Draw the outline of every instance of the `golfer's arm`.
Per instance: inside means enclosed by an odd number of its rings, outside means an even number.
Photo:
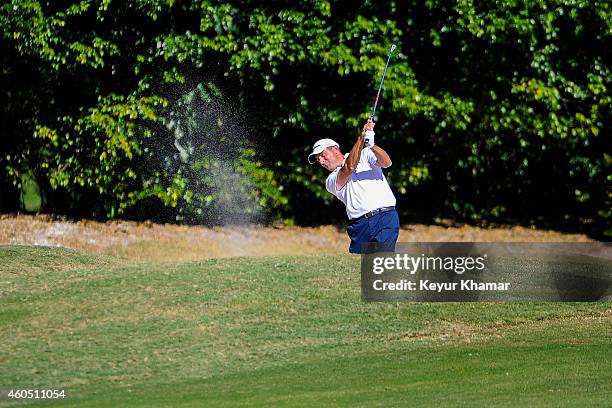
[[[350,178],[352,174],[355,170],[359,162],[364,143],[365,131],[362,131],[356,142],[352,148],[349,154],[336,179],[336,190],[338,191],[343,188]]]
[[[390,157],[386,151],[377,145],[374,145],[371,149],[372,153],[373,152],[377,159],[377,163],[380,167],[385,168],[391,167],[392,163]]]

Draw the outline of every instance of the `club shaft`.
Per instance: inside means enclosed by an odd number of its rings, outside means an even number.
[[[381,92],[386,74],[390,61],[394,48],[395,47],[393,47],[390,52],[385,66],[381,80],[376,97],[371,116],[372,121],[374,118],[378,103]]]

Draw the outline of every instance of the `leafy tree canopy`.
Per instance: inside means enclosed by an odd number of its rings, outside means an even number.
[[[395,162],[388,175],[404,210],[426,214],[449,214],[467,219],[582,218],[605,227],[612,217],[612,159],[609,146],[612,13],[609,1],[562,0],[379,2],[308,1],[304,2],[179,2],[172,0],[95,1],[91,0],[50,2],[11,0],[0,5],[2,129],[2,193],[4,210],[16,207],[24,181],[40,183],[47,210],[105,217],[128,216],[215,223],[230,219],[259,220],[274,217],[306,221],[322,214],[342,217],[342,210],[324,190],[325,170],[306,164],[305,157],[315,139],[333,136],[347,151],[368,113],[390,44],[399,45],[385,83],[377,130],[379,143],[391,153]]]

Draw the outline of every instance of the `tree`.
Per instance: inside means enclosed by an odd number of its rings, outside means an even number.
[[[235,213],[265,214],[303,221],[323,215],[343,216],[323,187],[324,170],[304,164],[308,148],[318,137],[333,137],[345,146],[350,146],[369,109],[390,43],[399,45],[385,83],[377,139],[394,154],[394,165],[388,175],[404,209],[429,214],[447,214],[473,220],[524,218],[558,220],[565,218],[590,219],[599,226],[609,225],[612,203],[609,140],[611,65],[609,50],[612,18],[608,2],[571,0],[540,2],[530,0],[474,2],[470,0],[411,2],[332,2],[317,0],[293,4],[247,1],[238,3],[210,1],[191,3],[140,0],[129,2],[87,1],[46,4],[35,1],[7,1],[1,8],[2,44],[3,128],[8,136],[2,143],[3,193],[12,190],[6,182],[20,184],[23,174],[33,174],[45,191],[50,209],[111,217],[121,214],[142,217],[161,214],[165,219],[220,222],[228,197],[245,192]],[[218,174],[236,174],[233,191],[222,193]],[[219,106],[226,107],[241,130],[226,120],[218,126]],[[201,140],[225,140],[212,149]],[[238,143],[231,133],[245,135]],[[217,148],[222,160],[210,153]]]

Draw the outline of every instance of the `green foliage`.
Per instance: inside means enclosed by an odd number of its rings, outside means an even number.
[[[139,176],[135,167],[138,157],[142,155],[141,144],[144,139],[150,137],[151,131],[146,125],[147,121],[152,122],[156,120],[155,108],[166,103],[159,97],[126,98],[119,95],[111,95],[107,97],[100,97],[98,106],[89,109],[76,118],[65,116],[53,127],[42,125],[37,126],[33,136],[35,140],[41,140],[38,156],[39,172],[47,178],[54,189],[63,188],[76,194],[81,193],[95,192],[99,198],[106,216],[111,218],[124,212],[126,208],[136,203],[138,199],[155,194],[170,206],[177,200],[170,192],[162,193],[151,187],[145,189],[142,183],[138,183]]]
[[[243,149],[239,158],[236,164],[235,171],[249,181],[250,185],[246,193],[262,208],[268,208],[278,210],[282,206],[287,204],[288,200],[283,194],[284,188],[276,179],[273,172],[269,169],[264,167],[262,161],[256,161],[256,152],[252,149]]]
[[[81,210],[110,217],[132,212],[148,217],[158,212],[141,205],[152,200],[165,205],[173,218],[196,221],[219,219],[218,209],[232,200],[248,214],[262,213],[290,218],[313,213],[343,214],[323,186],[324,170],[304,164],[308,148],[318,137],[334,137],[347,151],[368,112],[390,43],[399,44],[385,84],[377,130],[379,143],[392,153],[393,165],[388,174],[404,208],[433,213],[448,213],[471,219],[518,217],[560,219],[567,216],[609,225],[612,205],[609,133],[612,77],[609,47],[612,30],[612,11],[608,2],[565,0],[546,2],[523,0],[507,2],[443,1],[342,3],[317,0],[290,5],[252,1],[238,3],[207,1],[180,5],[172,0],[116,2],[87,0],[59,3],[14,0],[0,5],[0,14],[4,110],[9,137],[1,143],[4,180],[18,185],[22,169],[31,169],[42,185],[71,198],[48,203],[51,209]],[[248,122],[240,140],[230,135],[237,130],[235,125],[206,125],[211,132],[199,130],[203,108],[204,117],[218,119],[223,108],[233,111],[233,122]],[[220,174],[231,174],[242,180],[234,193],[246,198],[240,202],[220,192]],[[221,146],[222,156],[209,154]]]
[[[21,184],[21,208],[28,212],[38,212],[42,208],[43,202],[43,195],[40,187],[32,175],[30,171],[22,175]]]

